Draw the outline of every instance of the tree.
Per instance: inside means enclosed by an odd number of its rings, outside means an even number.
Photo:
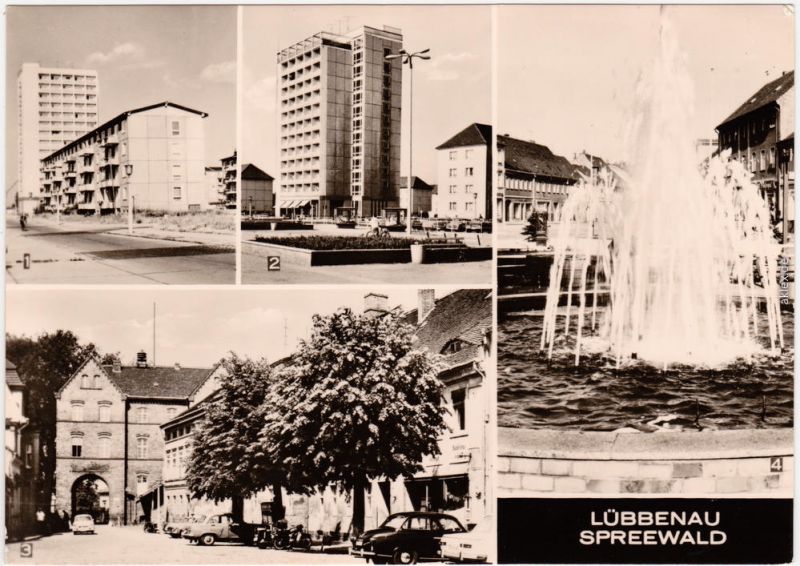
[[[229,498],[233,499],[233,513],[241,519],[241,504],[243,499],[267,487],[272,489],[275,507],[282,508],[282,497],[281,488],[285,475],[280,465],[271,460],[260,441],[259,435],[264,423],[259,414],[274,380],[272,369],[265,360],[254,361],[232,354],[221,362],[226,371],[220,379],[220,388],[217,395],[208,405],[195,437],[194,446],[186,474],[187,485],[195,498],[205,497],[217,501]]]
[[[26,413],[32,430],[38,430],[41,438],[40,465],[40,477],[36,478],[38,488],[37,506],[49,510],[51,497],[54,490],[56,420],[56,403],[55,394],[89,356],[95,354],[96,350],[93,344],[82,345],[76,335],[67,330],[58,330],[52,333],[45,333],[34,339],[24,336],[6,335],[6,357],[15,364],[26,386]]]
[[[85,478],[75,487],[75,505],[76,513],[90,513],[97,509],[99,505],[99,496],[97,492],[97,487],[94,479],[90,478]]]
[[[409,477],[422,469],[423,456],[439,454],[437,438],[445,429],[440,383],[433,359],[425,353],[414,350],[412,345],[413,329],[392,312],[382,316],[356,315],[349,309],[341,309],[329,317],[314,315],[312,336],[304,341],[272,391],[273,398],[268,402],[262,439],[265,449],[286,466],[290,481],[322,488],[333,484],[353,492],[353,531],[360,534],[364,527],[364,491],[371,478],[385,477],[392,480],[400,476]]]
[[[522,234],[529,241],[535,241],[538,237],[542,237],[546,236],[547,230],[547,212],[539,211],[534,210],[529,217],[527,223],[523,229]]]

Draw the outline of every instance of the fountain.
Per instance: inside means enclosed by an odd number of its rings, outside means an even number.
[[[720,368],[742,359],[749,360],[768,343],[768,352],[777,353],[784,345],[777,278],[780,247],[773,237],[769,210],[743,165],[724,152],[699,164],[691,135],[692,85],[670,21],[662,17],[659,57],[637,86],[637,105],[627,136],[629,157],[624,168],[612,166],[583,178],[561,207],[549,239],[554,251],[540,346],[550,360],[558,343],[568,343],[576,366],[585,353],[609,355],[616,367],[641,362],[665,370],[672,366]],[[599,308],[601,298],[608,304]]]

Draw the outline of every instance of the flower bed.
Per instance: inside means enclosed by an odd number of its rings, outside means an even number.
[[[258,242],[318,251],[343,250],[366,250],[389,249],[408,249],[415,240],[406,238],[372,238],[344,236],[309,236],[285,237],[257,236],[254,241]]]

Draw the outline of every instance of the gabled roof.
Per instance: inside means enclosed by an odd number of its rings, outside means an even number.
[[[412,176],[413,185],[412,185],[415,190],[433,190],[433,187],[417,176]],[[400,179],[400,188],[407,188],[407,176],[402,176]]]
[[[478,123],[473,123],[442,144],[436,147],[436,150],[460,147],[482,145],[490,145],[492,137],[492,126]]]
[[[546,146],[534,142],[521,140],[505,135],[498,135],[498,145],[505,148],[505,169],[542,176],[575,180],[575,168],[565,157],[556,155]]]
[[[147,111],[162,107],[170,107],[199,115],[204,118],[208,116],[207,113],[177,104],[167,101],[158,103],[130,110],[121,113],[110,120],[96,127],[82,136],[62,147],[41,160],[44,161],[53,157],[58,154],[78,145],[84,141],[94,136],[100,131],[108,127],[124,120],[130,115]]]
[[[459,351],[444,356],[444,361],[448,367],[454,367],[475,359],[479,355],[482,344],[484,332],[492,327],[492,295],[490,289],[461,289],[436,300],[435,305],[419,326],[416,334],[418,347],[426,349],[433,354],[441,354],[444,347],[455,339],[463,343]],[[416,309],[405,317],[406,321],[412,323],[416,321]]]
[[[10,389],[15,390],[24,389],[25,387],[24,383],[21,379],[18,373],[15,364],[6,358],[6,366],[5,377],[6,383]]]
[[[261,169],[251,163],[242,164],[241,178],[244,180],[261,180],[270,181],[274,178],[268,174]]]
[[[780,77],[766,84],[722,122],[716,127],[718,128],[738,118],[765,106],[775,102],[785,93],[794,87],[794,69],[784,74]]]
[[[152,366],[148,367],[122,366],[119,373],[114,372],[112,366],[103,366],[104,371],[111,381],[125,394],[130,397],[161,399],[188,399],[210,376],[216,368],[177,368],[173,366]]]

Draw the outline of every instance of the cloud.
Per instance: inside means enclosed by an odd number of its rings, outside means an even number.
[[[200,76],[202,80],[214,83],[234,83],[236,79],[236,61],[225,61],[220,63],[213,63],[206,66],[201,72]]]
[[[244,101],[246,109],[268,112],[274,111],[276,104],[276,91],[275,76],[266,76],[259,79],[247,81],[244,91]]]
[[[118,43],[109,51],[105,53],[98,51],[91,53],[87,58],[88,63],[92,64],[99,63],[107,63],[124,59],[140,59],[144,57],[145,51],[142,45],[132,42]]]
[[[428,62],[421,66],[427,78],[433,81],[451,81],[458,80],[467,69],[468,65],[477,58],[473,53],[467,52],[459,53],[446,53],[442,55],[435,56]]]

